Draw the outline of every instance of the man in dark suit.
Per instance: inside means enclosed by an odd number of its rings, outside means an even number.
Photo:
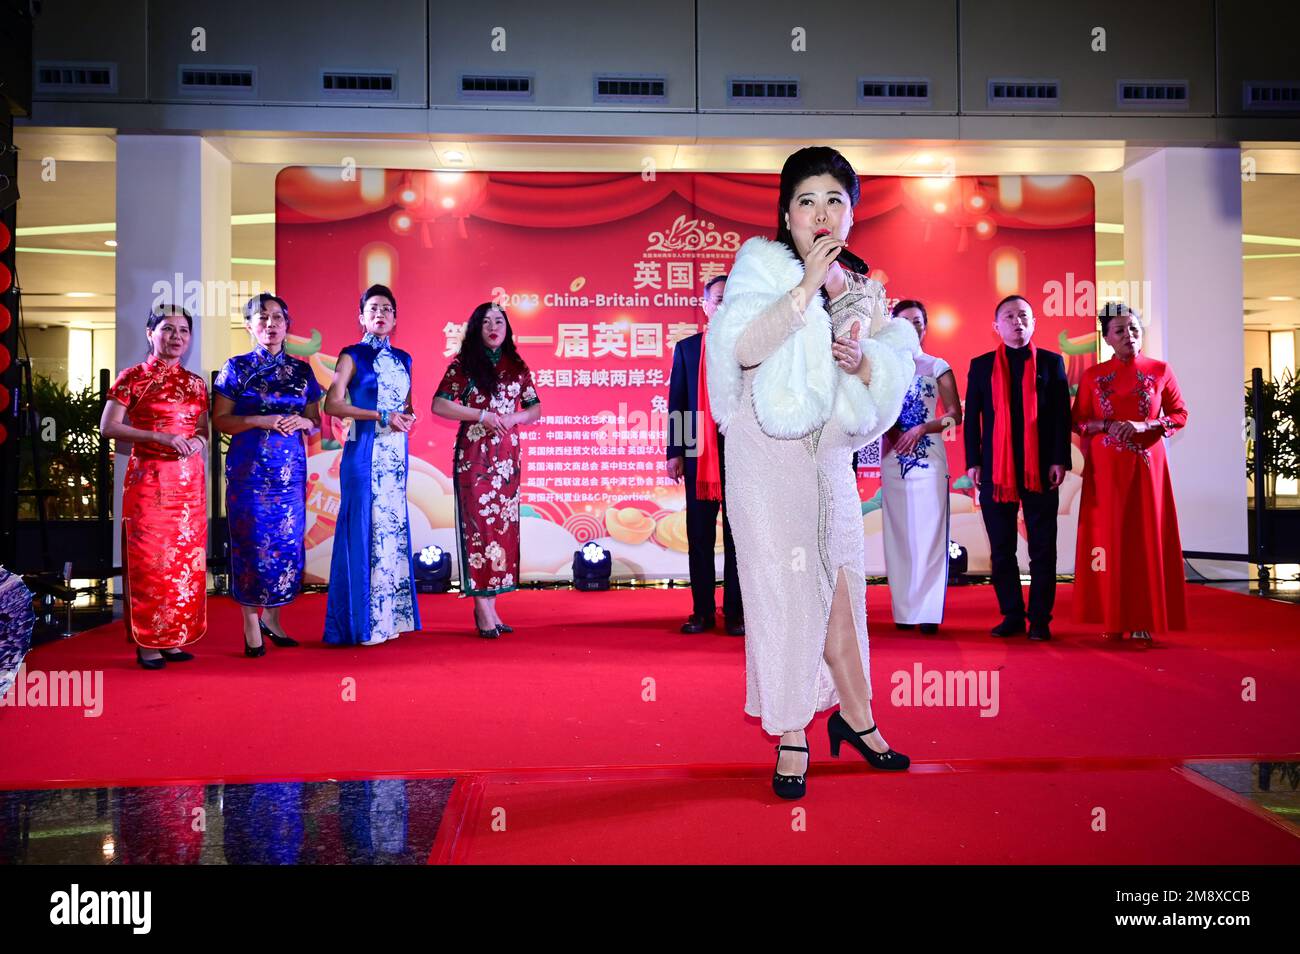
[[[698,333],[676,342],[670,382],[667,463],[668,474],[675,480],[685,479],[689,571],[693,598],[693,613],[681,627],[683,633],[697,633],[714,630],[716,626],[715,589],[716,581],[715,558],[716,524],[721,500],[701,499],[696,493],[700,449],[699,410],[700,364],[704,334]],[[722,506],[724,538],[724,588],[723,607],[726,631],[729,635],[744,636],[743,609],[736,565],[735,550],[725,506]],[[706,318],[710,318],[723,299],[726,275],[719,275],[705,285],[702,305]],[[716,435],[721,483],[725,484],[724,439],[712,424]]]
[[[1050,623],[1055,595],[1058,489],[1070,467],[1070,394],[1064,363],[1059,354],[1032,346],[1035,313],[1026,298],[1013,294],[997,305],[993,326],[1003,345],[972,360],[966,384],[964,439],[968,475],[978,489],[982,514],[991,547],[992,579],[1003,621],[992,629],[993,636],[1010,636],[1025,632],[1027,616],[1030,640],[1050,640]],[[1027,612],[1020,584],[1017,557],[1017,512],[1023,507],[1027,534],[1031,581]],[[1032,380],[1026,380],[1026,366],[1033,367]],[[1032,453],[1026,466],[1026,445]]]

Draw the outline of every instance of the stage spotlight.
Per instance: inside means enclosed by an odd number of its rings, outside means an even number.
[[[961,546],[954,541],[950,541],[949,548],[949,561],[948,565],[950,585],[964,582],[963,578],[968,571],[968,552],[966,548]]]
[[[445,593],[450,589],[451,567],[450,554],[434,544],[420,549],[415,562],[416,591],[420,593]]]
[[[612,565],[611,553],[593,542],[589,542],[579,551],[574,551],[573,566],[574,587],[580,591],[609,590]]]

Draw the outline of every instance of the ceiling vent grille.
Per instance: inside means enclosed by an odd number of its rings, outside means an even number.
[[[858,99],[860,104],[866,106],[889,107],[928,106],[930,102],[930,83],[928,79],[915,77],[909,78],[865,77],[858,80]]]
[[[1250,112],[1262,111],[1300,111],[1300,82],[1292,81],[1265,82],[1260,81],[1248,81],[1243,84],[1243,107]]]
[[[322,75],[322,92],[330,97],[391,99],[396,97],[396,74],[384,72],[367,72],[325,71]]]
[[[462,74],[460,78],[460,94],[462,98],[477,100],[492,100],[496,99],[513,100],[531,100],[534,95],[533,77],[529,75],[508,75]]]
[[[734,77],[728,80],[729,98],[733,103],[761,106],[781,106],[797,103],[799,99],[799,81],[795,78]]]
[[[1189,83],[1184,81],[1122,81],[1117,81],[1117,103],[1120,107],[1131,108],[1164,110],[1171,109],[1187,109],[1189,104],[1190,90]]]
[[[594,102],[663,102],[667,100],[666,78],[655,76],[615,76],[608,75],[595,77]]]
[[[1060,102],[1060,84],[1058,80],[1040,79],[999,79],[988,80],[988,103],[990,107],[1058,107]]]
[[[112,94],[117,92],[117,65],[113,63],[95,62],[41,61],[36,64],[35,93],[87,93]]]
[[[181,66],[180,71],[180,90],[185,93],[197,93],[207,95],[220,95],[237,94],[243,96],[249,96],[256,93],[257,83],[257,70],[251,67],[189,67]]]

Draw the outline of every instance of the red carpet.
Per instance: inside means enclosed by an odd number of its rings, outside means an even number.
[[[665,780],[648,782],[486,783],[478,816],[462,830],[453,860],[486,864],[704,863],[709,864],[1300,864],[1300,838],[1181,779],[1171,768],[1140,771],[1094,772],[919,773],[909,777],[857,774],[810,778],[810,796],[796,804],[780,802],[756,779]],[[1106,831],[1093,831],[1093,809],[1105,809]],[[1198,837],[1188,837],[1188,821],[1194,819]],[[800,831],[794,812],[804,809]]]
[[[35,650],[28,658],[29,670],[104,670],[103,714],[87,719],[81,709],[0,708],[0,788],[159,781],[360,778],[381,775],[483,776],[482,786],[457,786],[462,827],[439,836],[449,860],[493,860],[566,860],[564,844],[576,860],[774,860],[789,833],[789,809],[769,792],[771,741],[743,713],[743,640],[719,635],[683,636],[675,629],[689,611],[689,592],[651,589],[589,594],[535,590],[509,595],[499,605],[517,633],[492,642],[473,636],[469,603],[449,595],[420,598],[427,630],[376,648],[334,649],[319,644],[325,598],[307,595],[285,613],[286,625],[305,645],[245,660],[235,605],[212,600],[209,636],[195,648],[198,660],[150,673],[136,667],[119,623]],[[1192,631],[1172,634],[1148,652],[1112,644],[1071,621],[1071,586],[1061,586],[1052,644],[996,640],[986,634],[996,616],[990,587],[950,590],[948,618],[937,637],[892,629],[885,587],[869,587],[875,712],[890,742],[922,764],[905,780],[830,769],[822,716],[810,728],[814,761],[800,860],[835,860],[839,851],[874,853],[873,826],[922,826],[930,832],[879,849],[891,860],[1136,860],[1147,851],[1157,860],[1282,860],[1295,839],[1174,775],[1171,767],[1189,758],[1300,758],[1300,608],[1195,586],[1188,591]],[[916,708],[891,705],[891,674],[924,670],[997,670],[1000,691],[997,717],[981,718],[977,708]],[[1223,841],[1181,845],[1189,818],[1232,818]],[[513,792],[507,832],[476,833],[503,791]],[[727,825],[761,826],[770,815],[773,831],[741,849]],[[1092,833],[1086,815],[1092,804],[1114,805],[1109,833]],[[1121,833],[1123,824],[1140,824],[1152,838],[1139,846]],[[926,774],[977,759],[981,772]],[[591,815],[602,820],[582,838],[567,830]],[[854,816],[851,839],[833,834],[846,813]],[[612,776],[628,779],[578,785],[565,779]],[[1254,680],[1258,701],[1242,701],[1246,679]],[[645,679],[654,679],[655,701],[643,701]],[[1056,766],[1069,775],[1022,771]]]

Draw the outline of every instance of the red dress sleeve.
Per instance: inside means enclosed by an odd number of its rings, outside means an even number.
[[[464,398],[466,393],[469,389],[469,380],[460,362],[457,358],[450,363],[436,391],[436,397],[446,399],[458,403],[465,403]]]
[[[1166,437],[1185,426],[1188,418],[1188,412],[1175,376],[1171,368],[1167,368],[1161,394],[1161,404],[1162,416],[1156,421]]]
[[[108,399],[120,403],[129,409],[134,399],[133,386],[138,377],[139,371],[138,366],[131,366],[121,372],[108,392]]]
[[[1090,421],[1097,419],[1093,402],[1095,374],[1091,368],[1081,376],[1071,414],[1073,428],[1075,432],[1085,437],[1089,436],[1084,426]]]
[[[526,409],[540,403],[540,398],[537,393],[531,370],[525,366],[522,373],[521,378],[522,386],[520,394],[520,404],[522,409]]]

